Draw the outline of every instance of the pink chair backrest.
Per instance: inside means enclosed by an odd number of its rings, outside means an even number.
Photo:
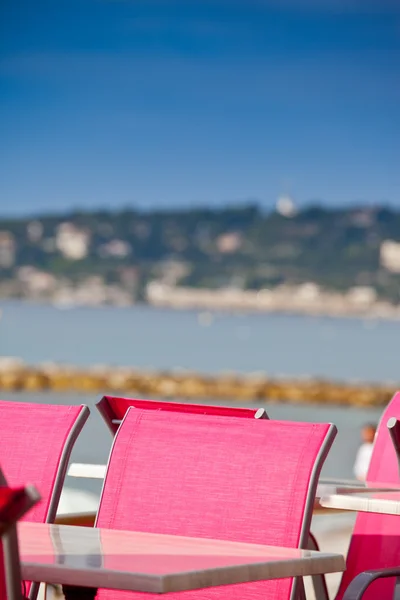
[[[50,522],[54,520],[72,447],[88,416],[89,410],[84,406],[65,406],[45,404],[34,404],[0,400],[0,460],[10,486],[18,486],[27,483],[35,485],[42,499],[27,515],[26,520],[38,522]]]
[[[328,424],[296,423],[203,415],[129,408],[115,437],[106,474],[96,525],[100,527],[268,544],[290,547],[299,547],[307,544],[316,486],[322,464],[336,434],[336,428]],[[280,580],[169,594],[171,600],[220,600],[289,599],[294,588],[292,580]],[[149,600],[149,594],[100,591],[97,599],[125,598]]]
[[[343,576],[342,581],[336,600],[341,599],[346,588],[352,579],[361,572],[370,569],[378,569],[398,566],[400,554],[400,517],[394,516],[359,512],[357,517],[347,557],[347,569]],[[400,392],[397,392],[383,413],[378,428],[371,460],[366,480],[371,484],[400,483],[400,477],[397,457],[394,448],[387,426],[389,418],[394,417],[400,420]],[[363,597],[367,600],[372,600],[378,598],[393,598],[394,584],[394,579],[383,579],[373,583]]]
[[[258,409],[223,406],[171,402],[152,400],[147,400],[109,396],[104,396],[96,406],[113,434],[117,432],[119,425],[112,421],[122,421],[129,407],[134,407],[144,409],[208,415],[230,416],[250,418],[254,418]]]
[[[0,460],[10,486],[20,486],[26,483],[33,484],[40,493],[41,500],[23,519],[35,522],[53,522],[55,518],[69,459],[74,443],[89,415],[89,409],[85,406],[66,406],[0,401]],[[26,583],[26,592],[32,600],[36,597],[39,585]]]

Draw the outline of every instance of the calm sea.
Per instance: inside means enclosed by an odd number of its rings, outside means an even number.
[[[0,355],[18,357],[33,365],[47,360],[83,366],[97,364],[121,365],[155,369],[188,369],[206,373],[227,372],[264,372],[272,376],[318,376],[355,381],[359,380],[395,382],[400,380],[399,355],[400,323],[266,315],[239,315],[217,314],[204,316],[194,312],[178,312],[141,307],[127,308],[80,308],[61,310],[54,307],[3,301],[0,305]],[[378,421],[381,410],[366,410],[328,406],[270,405],[265,407],[272,418],[311,421],[332,421],[338,426],[339,434],[322,473],[326,476],[352,477],[352,467],[359,440],[359,429],[365,421]],[[97,397],[67,394],[17,394],[8,394],[8,398],[33,402],[84,403],[92,407],[92,416],[74,450],[73,460],[81,462],[104,462],[107,458],[112,438],[98,416],[94,407]],[[68,485],[98,491],[99,487],[96,482],[69,479]]]

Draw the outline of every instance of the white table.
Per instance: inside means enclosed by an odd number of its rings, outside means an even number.
[[[319,501],[321,505],[326,508],[385,514],[392,515],[400,515],[400,489],[392,488],[382,489],[382,485],[377,487],[372,487],[357,491],[351,490],[341,490],[339,492],[322,496]]]
[[[74,463],[72,463],[69,468],[67,474],[72,477],[83,478],[104,479],[107,467],[107,465],[103,464]]]
[[[27,580],[94,588],[120,589],[156,593],[188,590],[223,585],[289,577],[305,576],[343,571],[345,567],[344,557],[339,554],[330,554],[296,549],[166,535],[66,526],[36,524],[23,522],[18,525],[18,530],[23,578]]]

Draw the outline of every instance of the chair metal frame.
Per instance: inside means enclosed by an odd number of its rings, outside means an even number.
[[[59,466],[57,472],[45,523],[54,523],[65,479],[67,472],[69,460],[76,441],[90,415],[90,409],[85,405],[81,405],[81,411],[70,431],[63,449]]]

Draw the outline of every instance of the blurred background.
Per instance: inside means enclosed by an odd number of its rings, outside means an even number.
[[[3,371],[18,360],[31,365],[72,364],[81,367],[132,367],[146,371],[252,374],[275,377],[389,384],[395,389],[400,379],[400,4],[395,0],[42,0],[2,0],[0,7],[0,350]],[[376,422],[383,408],[339,407],[328,404],[292,404],[290,396],[285,403],[266,404],[270,417],[335,422],[341,432],[325,467],[325,475],[352,477],[360,427],[366,421]],[[74,452],[75,461],[106,462],[111,438],[94,412]],[[89,403],[92,407],[99,395],[80,393],[30,392],[3,388],[4,397],[38,402]],[[69,482],[98,492],[95,482]],[[226,403],[241,403],[233,396]]]

